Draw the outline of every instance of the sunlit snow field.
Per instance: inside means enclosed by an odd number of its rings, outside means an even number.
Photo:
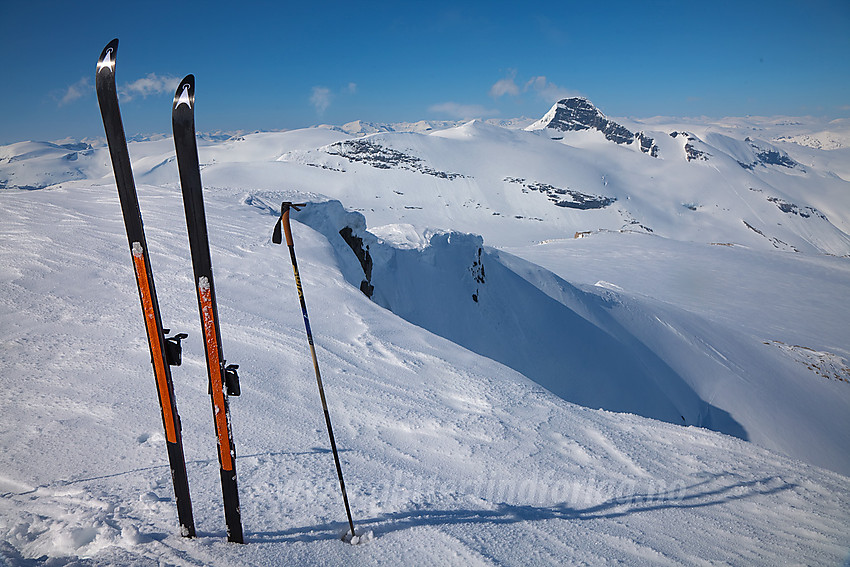
[[[246,546],[226,543],[215,442],[182,204],[170,137],[129,144],[164,325],[187,334],[183,366],[173,369],[198,538],[180,538],[156,395],[121,214],[106,148],[29,142],[0,147],[0,335],[6,394],[0,398],[0,558],[11,565],[509,564],[841,564],[850,558],[850,306],[850,197],[845,146],[825,150],[795,143],[839,137],[766,122],[707,124],[622,123],[657,140],[658,158],[592,132],[525,131],[475,121],[446,129],[361,135],[329,128],[254,134],[230,140],[200,138],[200,153],[224,353],[241,368],[242,396],[230,400]],[[282,200],[309,202],[292,222],[304,288],[355,522],[366,542],[354,547],[339,540],[347,529],[287,251],[269,241]],[[368,271],[339,231],[347,226],[370,256]],[[749,163],[761,151],[788,157],[796,166]],[[564,200],[594,197],[612,199],[599,209],[564,206]],[[686,129],[706,160],[686,158]],[[370,299],[359,290],[364,279],[374,288]]]

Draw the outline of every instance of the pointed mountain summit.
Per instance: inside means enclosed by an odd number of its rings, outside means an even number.
[[[550,129],[564,132],[569,131],[596,130],[602,132],[606,139],[619,144],[631,144],[637,141],[642,151],[654,157],[658,157],[658,148],[653,139],[640,132],[635,134],[621,125],[609,119],[585,97],[573,97],[560,100],[539,120],[526,128],[528,130],[535,130]]]

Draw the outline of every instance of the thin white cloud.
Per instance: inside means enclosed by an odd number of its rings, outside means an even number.
[[[93,89],[91,81],[89,77],[84,77],[68,87],[58,101],[58,106],[63,106],[91,93]]]
[[[349,82],[346,86],[333,90],[327,87],[321,86],[313,86],[311,94],[310,101],[319,116],[324,114],[334,100],[341,96],[343,97],[351,95],[356,95],[358,90],[358,85],[354,82]]]
[[[449,116],[456,119],[467,119],[478,118],[486,116],[492,116],[498,114],[498,110],[488,109],[481,105],[471,104],[462,104],[454,102],[443,102],[445,103],[436,104],[429,107],[430,112]]]
[[[168,75],[160,76],[150,72],[148,75],[133,82],[122,86],[119,90],[123,101],[127,102],[139,96],[144,97],[165,93],[173,94],[178,85],[180,78]]]
[[[169,75],[161,76],[150,72],[147,76],[119,87],[119,93],[123,102],[128,102],[138,97],[144,97],[166,93],[170,94],[174,92],[180,79]],[[64,106],[90,94],[94,91],[91,79],[88,77],[84,77],[68,87],[61,95],[57,97],[59,107]]]
[[[319,115],[323,115],[324,113],[330,105],[332,96],[329,87],[313,86],[310,101]]]
[[[523,89],[523,92],[531,91],[535,93],[546,102],[553,103],[563,99],[581,95],[577,91],[559,86],[547,80],[546,76],[536,76],[527,81]]]
[[[516,70],[511,70],[509,75],[493,84],[490,90],[490,96],[494,98],[499,98],[505,95],[518,96],[520,92],[519,86],[515,83],[516,74]]]

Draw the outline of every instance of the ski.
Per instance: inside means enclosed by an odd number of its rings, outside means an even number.
[[[222,350],[217,308],[205,214],[194,120],[194,76],[190,74],[182,80],[175,94],[172,110],[172,121],[175,147],[184,202],[187,226],[207,362],[209,384],[217,442],[228,542],[243,543],[243,536],[237,486],[236,463],[236,452],[231,433],[228,395],[239,395],[238,377],[236,371],[237,365],[226,365]]]
[[[98,60],[96,71],[96,90],[106,135],[127,234],[128,238],[145,325],[165,432],[167,450],[178,513],[181,535],[194,538],[195,530],[183,449],[181,426],[174,395],[170,366],[180,364],[180,342],[186,335],[182,334],[171,337],[164,336],[168,331],[163,329],[145,237],[143,224],[118,102],[115,80],[115,71],[118,40],[114,38],[103,50]]]

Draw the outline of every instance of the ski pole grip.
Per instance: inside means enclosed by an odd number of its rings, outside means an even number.
[[[290,206],[285,206],[281,217],[283,226],[284,234],[287,246],[294,246],[290,223]]]
[[[292,235],[290,221],[290,209],[294,209],[299,212],[302,207],[306,206],[306,203],[295,203],[284,201],[281,205],[281,215],[279,224],[282,224],[284,235],[288,246],[294,246]],[[280,236],[278,228],[276,226],[273,240],[275,243],[279,243]]]

